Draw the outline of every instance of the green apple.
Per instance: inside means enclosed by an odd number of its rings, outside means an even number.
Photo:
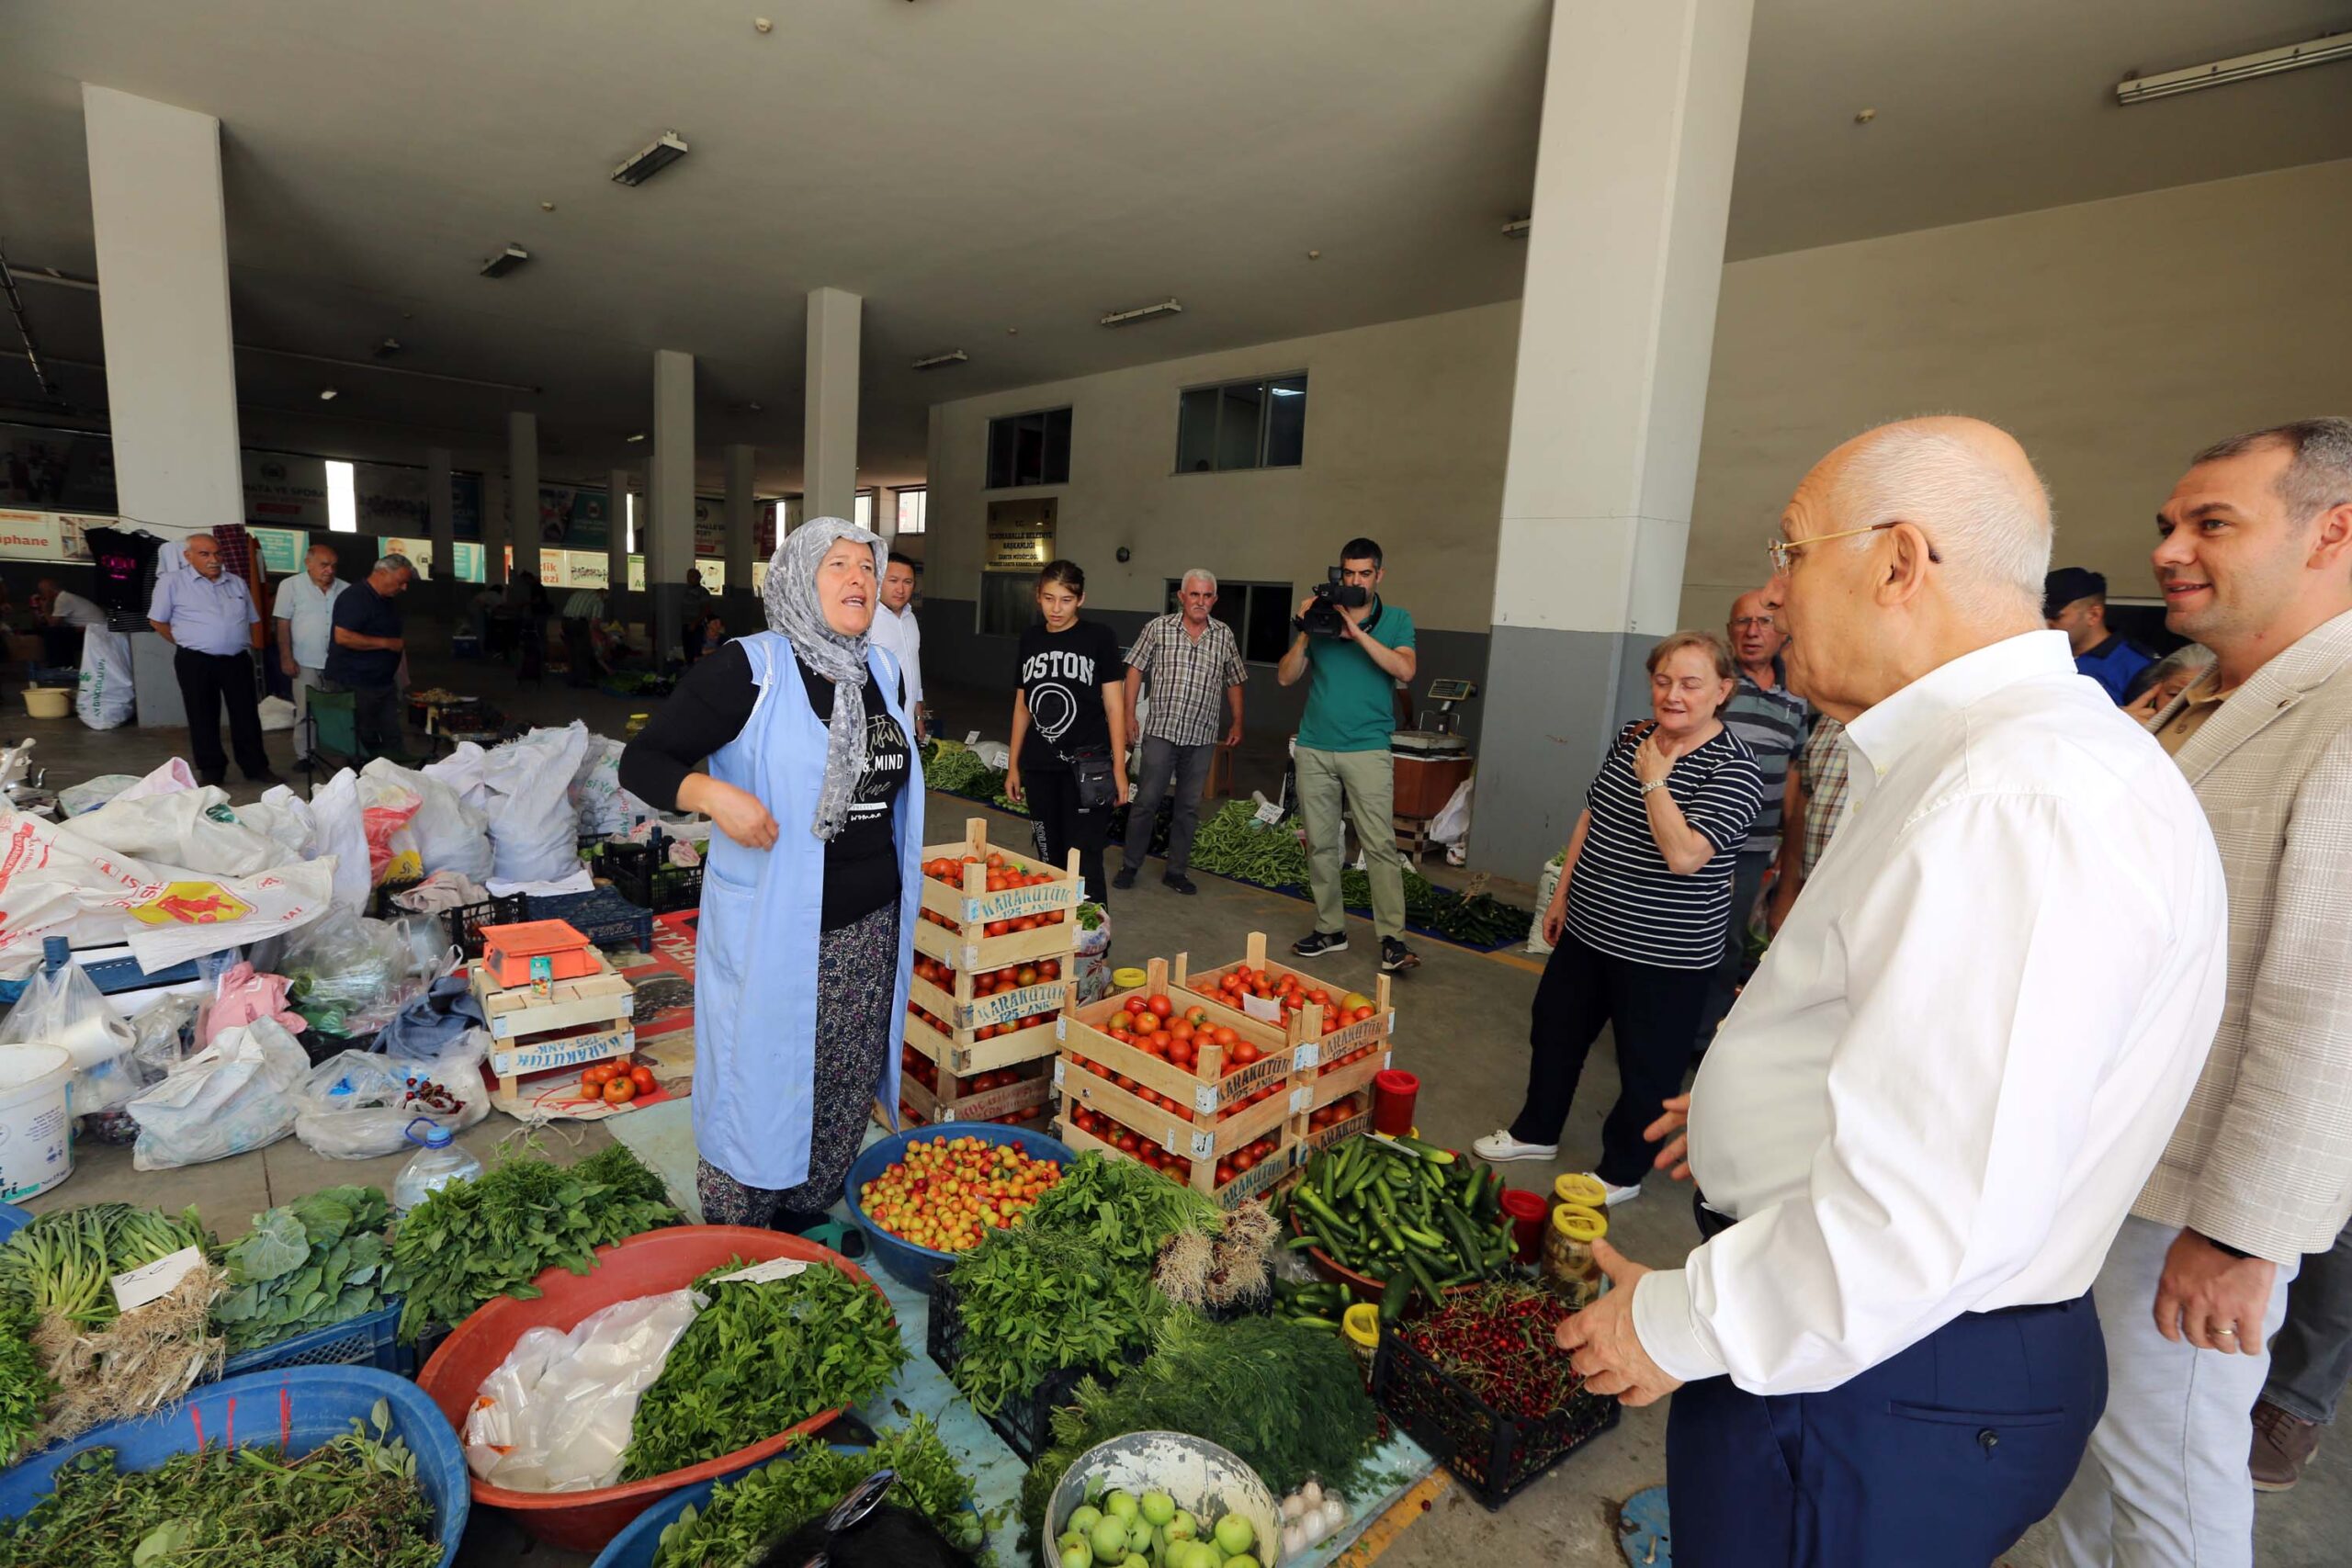
[[[1059,1568],[1091,1568],[1093,1556],[1086,1541],[1081,1538],[1071,1536],[1061,1541],[1058,1561]]]
[[[1103,1517],[1097,1522],[1088,1537],[1094,1555],[1106,1563],[1120,1562],[1126,1556],[1128,1543],[1126,1527],[1116,1518]]]
[[[1066,1529],[1069,1531],[1082,1535],[1089,1535],[1102,1516],[1099,1509],[1090,1505],[1082,1505],[1073,1511],[1067,1522]]]
[[[1155,1526],[1165,1526],[1175,1517],[1176,1509],[1172,1497],[1163,1491],[1150,1491],[1143,1495],[1139,1506],[1143,1517]]]
[[[1102,1506],[1105,1513],[1117,1518],[1123,1523],[1131,1523],[1137,1517],[1140,1511],[1137,1500],[1125,1490],[1114,1490],[1105,1498]]]
[[[1254,1557],[1245,1553],[1234,1556],[1227,1560],[1221,1568],[1260,1568],[1260,1564]]]
[[[1184,1568],[1218,1568],[1221,1555],[1212,1544],[1196,1540],[1191,1543]]]
[[[1247,1518],[1238,1513],[1227,1513],[1216,1523],[1214,1536],[1219,1549],[1229,1558],[1247,1553],[1255,1543],[1254,1529]]]
[[[1172,1544],[1192,1541],[1198,1536],[1197,1519],[1189,1512],[1180,1509],[1164,1528],[1168,1540]]]

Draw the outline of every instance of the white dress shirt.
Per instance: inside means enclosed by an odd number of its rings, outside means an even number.
[[[886,604],[878,604],[869,637],[896,654],[906,682],[906,701],[910,707],[924,702],[920,657],[920,625],[911,605],[904,612],[894,611]]]
[[[323,670],[332,646],[332,613],[334,602],[351,586],[347,581],[331,578],[329,588],[322,591],[305,573],[286,578],[277,587],[274,601],[274,618],[289,622],[291,648],[298,668]]]
[[[1740,1223],[1635,1288],[1635,1332],[1659,1367],[1686,1382],[1724,1373],[1751,1393],[1827,1390],[1904,1350],[1965,1312],[2070,1300],[2085,1292],[2178,1119],[2204,1060],[2223,1005],[2227,942],[2222,871],[2203,811],[2163,749],[2075,670],[2064,633],[2036,630],[1949,661],[1849,724],[1849,811],[1705,1059],[1692,1092],[1690,1163],[1709,1204]]]

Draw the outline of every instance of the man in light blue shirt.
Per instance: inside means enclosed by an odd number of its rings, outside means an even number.
[[[258,716],[254,665],[250,653],[252,628],[261,618],[243,581],[224,571],[219,547],[212,536],[198,532],[184,540],[185,567],[160,576],[149,613],[150,626],[175,648],[175,671],[184,698],[193,763],[202,784],[223,785],[227,762],[220,738],[220,713],[224,703],[239,768],[249,781],[266,785],[280,782],[270,770]]]

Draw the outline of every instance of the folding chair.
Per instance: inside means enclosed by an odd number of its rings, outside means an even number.
[[[403,767],[418,767],[424,759],[399,750],[376,751],[364,746],[357,732],[355,695],[348,692],[327,692],[312,687],[307,694],[307,711],[314,729],[310,766],[305,769],[306,784],[313,783],[323,764],[337,759],[322,769],[331,774],[338,766],[346,764],[356,769],[380,755]]]

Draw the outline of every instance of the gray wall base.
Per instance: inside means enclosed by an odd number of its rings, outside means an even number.
[[[1639,634],[1576,632],[1499,626],[1492,633],[1481,706],[1487,716],[1480,745],[1469,856],[1473,863],[1505,876],[1533,883],[1548,859],[1564,847],[1583,807],[1585,792],[1608,744],[1624,722],[1648,713],[1647,675],[1642,661],[1658,638]]]

